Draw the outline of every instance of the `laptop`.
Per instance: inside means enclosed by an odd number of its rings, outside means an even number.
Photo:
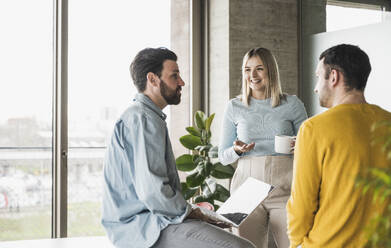
[[[222,222],[233,226],[238,227],[258,206],[270,193],[274,188],[272,185],[266,183],[251,177],[246,179],[246,180],[220,207],[216,212],[204,208],[200,208],[201,212],[209,218],[214,221]]]

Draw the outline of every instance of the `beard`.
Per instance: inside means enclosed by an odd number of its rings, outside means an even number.
[[[324,87],[322,91],[319,95],[319,102],[320,106],[326,108],[330,108],[331,106],[331,102],[330,104],[331,98],[331,94],[329,89],[325,87]]]
[[[160,90],[160,92],[163,98],[164,98],[168,105],[176,105],[180,103],[181,97],[181,86],[179,86],[174,90],[170,89],[165,82],[161,79]]]

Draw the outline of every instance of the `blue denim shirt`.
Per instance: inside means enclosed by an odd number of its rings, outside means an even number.
[[[125,111],[115,125],[113,134],[107,149],[104,166],[104,186],[102,223],[109,238],[116,247],[150,247],[158,240],[161,230],[171,224],[181,223],[189,213],[191,208],[181,194],[180,183],[165,120],[166,116],[145,94],[137,94],[132,105]]]

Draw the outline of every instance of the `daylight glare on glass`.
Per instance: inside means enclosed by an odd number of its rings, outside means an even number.
[[[129,105],[137,91],[132,82],[129,71],[130,64],[137,52],[146,47],[170,47],[170,0],[127,1],[91,0],[69,0],[68,33],[68,208],[68,237],[104,235],[100,222],[102,171],[105,148],[115,122]],[[32,1],[28,0],[1,0],[0,8],[0,95],[0,240],[51,238],[52,170],[53,50],[53,0]]]
[[[327,5],[326,8],[327,17],[326,20],[326,28],[327,32],[329,32],[356,27],[371,24],[378,23],[382,22],[382,11],[380,10],[365,9],[361,8],[355,8],[343,7],[332,5]]]

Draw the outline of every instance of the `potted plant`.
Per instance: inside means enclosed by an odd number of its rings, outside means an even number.
[[[368,226],[366,227],[368,236],[368,241],[365,247],[391,247],[391,173],[391,122],[384,121],[376,124],[372,127],[372,132],[379,128],[383,128],[384,135],[375,137],[373,143],[381,143],[383,152],[385,152],[389,161],[387,168],[371,168],[358,178],[357,184],[362,190],[363,194],[372,193],[374,204],[380,205],[384,205],[384,212],[380,213],[375,213]]]
[[[185,147],[191,150],[191,154],[183,154],[176,159],[176,165],[178,170],[187,172],[189,174],[186,178],[186,182],[181,182],[182,192],[186,200],[190,200],[192,203],[207,202],[213,204],[216,211],[219,206],[215,201],[225,202],[231,194],[225,187],[218,183],[216,179],[229,179],[233,176],[235,169],[230,165],[223,166],[220,162],[216,161],[218,156],[218,147],[211,144],[210,141],[212,134],[210,128],[215,115],[206,116],[202,111],[197,111],[194,116],[195,126],[186,127],[187,135],[180,137],[180,143]]]

